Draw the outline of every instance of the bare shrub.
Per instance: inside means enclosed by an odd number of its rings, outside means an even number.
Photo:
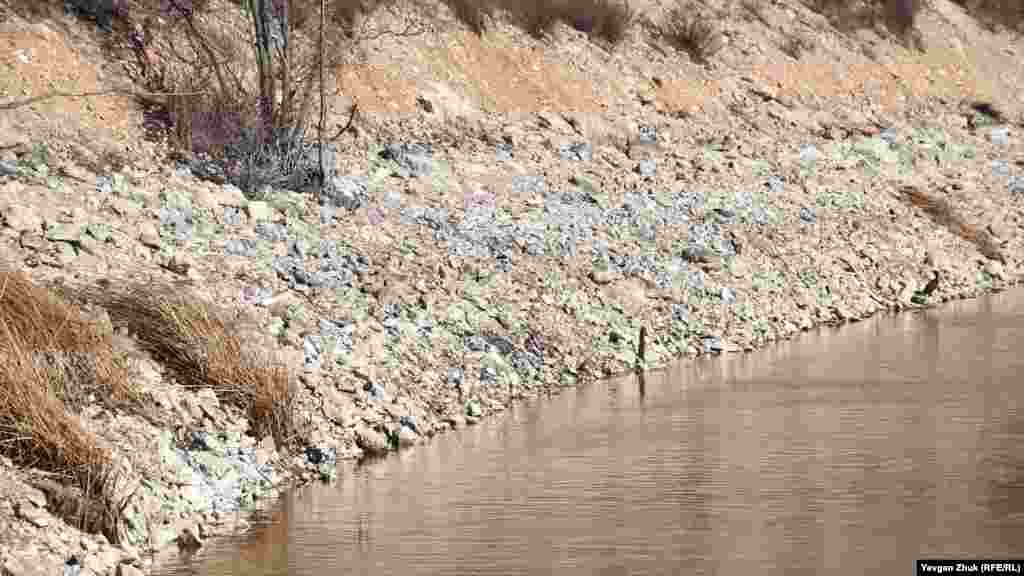
[[[452,12],[456,19],[465,25],[476,34],[481,34],[486,30],[488,18],[493,16],[499,4],[494,0],[443,0]]]
[[[1006,29],[1018,33],[1024,33],[1024,4],[1019,0],[954,0],[976,19],[992,30]]]
[[[740,5],[745,15],[748,19],[757,20],[763,25],[768,27],[772,26],[765,13],[761,0],[741,0]]]
[[[594,38],[599,38],[615,44],[622,40],[633,23],[635,13],[626,1],[614,0],[567,0],[562,9],[563,13],[562,18],[570,25]]]
[[[826,17],[831,24],[841,31],[849,32],[854,30],[873,27],[878,17],[877,10],[883,0],[804,0],[805,5]]]
[[[905,37],[913,30],[916,19],[925,4],[926,0],[804,0],[805,5],[828,18],[832,24],[841,30],[846,31],[874,27],[880,20],[889,31],[898,36]]]
[[[560,22],[564,13],[560,6],[549,0],[523,0],[519,2],[512,0],[506,0],[500,5],[514,23],[536,39],[551,33],[557,23]]]
[[[659,36],[675,48],[687,53],[695,62],[702,63],[706,62],[721,48],[721,44],[717,28],[711,21],[711,17],[704,11],[694,4],[684,4],[680,3],[671,9],[659,27]]]
[[[260,438],[271,434],[280,447],[285,445],[294,438],[293,396],[286,369],[282,366],[273,364],[265,353],[246,347],[232,330],[228,321],[208,304],[167,287],[134,286],[116,293],[96,294],[108,309],[114,322],[125,327],[135,334],[141,348],[150,353],[155,360],[166,366],[182,385],[193,387],[212,387],[220,398],[247,411],[254,435]]]
[[[135,0],[135,25],[120,49],[132,53],[133,58],[126,58],[132,77],[153,92],[171,94],[163,104],[168,111],[164,118],[175,126],[172,139],[180,157],[190,160],[197,175],[229,180],[251,194],[267,186],[278,187],[325,183],[331,174],[323,174],[305,139],[316,120],[316,97],[320,82],[320,0],[203,0]],[[327,2],[323,40],[323,64],[326,71],[338,67],[350,51],[354,38],[367,32],[360,26],[360,18],[380,7],[392,5],[392,0],[336,0]],[[153,114],[155,128],[162,122]]]
[[[804,53],[809,51],[813,51],[814,47],[814,42],[805,37],[800,35],[792,35],[786,37],[780,47],[783,52],[795,59],[799,60]]]

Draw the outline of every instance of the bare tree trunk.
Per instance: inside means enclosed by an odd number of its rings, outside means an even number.
[[[274,114],[274,86],[273,59],[270,44],[270,32],[268,28],[270,0],[253,0],[252,7],[252,12],[255,34],[255,47],[258,69],[260,88],[259,102],[260,110],[260,135],[261,139],[270,135],[269,130],[273,128]]]
[[[320,83],[320,115],[318,129],[318,156],[320,171],[320,184],[319,188],[321,195],[327,183],[328,177],[327,163],[325,152],[324,132],[326,121],[325,84],[325,44],[324,37],[326,4],[326,0],[321,0],[319,61]]]
[[[289,5],[292,0],[285,0],[283,4],[282,13],[280,17],[281,48],[279,59],[279,63],[281,74],[281,81],[282,101],[276,112],[279,117],[275,123],[275,128],[279,128],[292,126],[293,117],[292,86],[292,63],[291,44],[289,40]],[[287,144],[291,145],[291,139]]]

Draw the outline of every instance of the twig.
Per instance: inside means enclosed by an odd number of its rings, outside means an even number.
[[[77,98],[113,95],[117,94],[148,97],[174,96],[177,95],[204,95],[209,93],[204,91],[194,92],[148,92],[122,88],[116,88],[100,91],[76,93],[55,91],[45,94],[17,101],[4,103],[0,104],[0,110],[9,110],[33,104],[37,102],[58,98]]]
[[[325,24],[326,0],[321,0],[320,5],[319,50],[319,84],[320,114],[318,126],[318,157],[320,173],[320,184],[318,192],[318,198],[323,195],[324,189],[328,184],[328,178],[325,151],[324,132],[326,121],[325,85],[324,84],[325,69],[324,54],[325,48],[324,44]]]
[[[356,116],[358,112],[358,103],[353,103],[350,114],[349,118],[345,126],[339,129],[338,133],[333,137],[327,141],[333,142],[340,138],[344,133],[350,129]]]
[[[635,368],[636,372],[642,372],[646,365],[645,361],[646,349],[646,326],[641,326],[639,334],[638,350],[636,359]]]

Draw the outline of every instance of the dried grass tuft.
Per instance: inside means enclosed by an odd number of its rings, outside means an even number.
[[[697,63],[706,63],[722,46],[721,38],[716,26],[712,22],[712,17],[702,8],[695,4],[680,2],[669,11],[657,31],[661,39],[678,50],[685,52]]]
[[[36,286],[23,273],[0,269],[0,451],[22,466],[54,473],[72,481],[95,512],[87,518],[81,516],[65,518],[83,529],[103,533],[113,542],[119,542],[123,506],[113,493],[118,479],[111,455],[68,409],[61,393],[71,402],[81,402],[82,398],[72,395],[86,390],[128,397],[131,393],[125,370],[114,361],[109,338],[81,317],[79,311],[43,288]],[[56,358],[69,354],[88,359],[85,363],[48,365],[37,358],[40,350]],[[55,388],[54,379],[80,378],[81,388]],[[91,367],[82,373],[75,372],[86,365]]]
[[[973,243],[981,254],[987,258],[1005,263],[1005,259],[998,246],[996,239],[985,230],[981,229],[967,222],[954,208],[948,200],[928,194],[914,186],[904,186],[899,189],[899,193],[906,202],[924,211],[936,225],[946,228],[952,233],[969,242]]]
[[[167,287],[157,288],[134,286],[120,293],[108,294],[104,301],[114,323],[128,328],[136,337],[140,347],[150,353],[155,360],[166,366],[182,385],[192,387],[213,387],[219,398],[248,411],[254,433],[259,439],[270,434],[281,447],[294,439],[293,395],[286,368],[272,363],[267,353],[246,348],[225,319],[208,304]]]

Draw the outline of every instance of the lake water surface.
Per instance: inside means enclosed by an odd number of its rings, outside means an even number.
[[[642,387],[635,377],[591,385],[514,407],[509,413],[368,465],[340,470],[337,484],[304,487],[283,498],[249,534],[214,541],[196,557],[170,559],[158,574],[333,576],[339,574],[395,575],[626,574],[739,574],[755,568],[761,574],[912,574],[915,559],[927,557],[1024,558],[1024,352],[1024,292],[1015,292],[813,332],[754,353],[686,361],[666,372],[649,374]]]

